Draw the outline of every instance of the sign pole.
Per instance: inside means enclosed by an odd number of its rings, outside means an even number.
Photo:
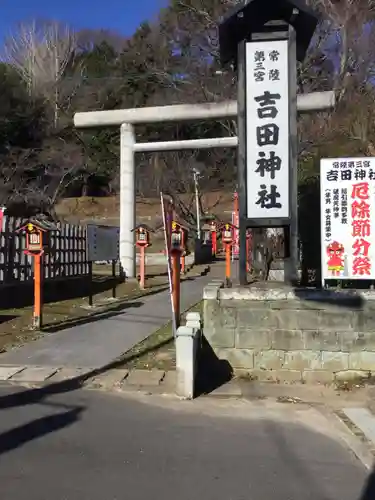
[[[141,289],[144,290],[145,288],[145,248],[144,246],[140,246],[140,282],[139,284]]]
[[[116,260],[112,260],[112,279],[113,283],[112,290],[112,298],[115,299],[116,297],[116,288],[117,284],[116,271]]]
[[[39,330],[42,325],[42,258],[43,260],[42,253],[34,254],[34,303],[33,324],[33,328]]]
[[[212,239],[212,255],[215,259],[217,252],[217,236],[216,229],[215,231],[211,231]]]
[[[297,104],[297,70],[296,47],[296,34],[293,26],[289,25],[288,36],[288,57],[289,91],[289,179],[290,201],[290,227],[284,228],[284,241],[289,242],[289,246],[286,250],[288,256],[284,262],[284,282],[293,284],[297,282],[299,265],[298,258],[298,208],[297,204],[298,194],[298,184],[297,171],[298,159]],[[288,238],[285,234],[288,230]]]
[[[185,274],[186,270],[186,261],[185,257],[186,249],[185,235],[185,231],[183,231],[182,234],[182,249],[180,261],[181,270],[181,274]]]
[[[238,120],[237,124],[238,130],[238,151],[237,155],[238,161],[238,190],[239,228],[239,281],[242,286],[247,284],[247,268],[246,245],[246,232],[247,226],[246,222],[247,214],[247,198],[246,153],[246,62],[246,40],[242,40],[238,46],[238,65],[237,69],[238,73]]]
[[[247,264],[247,272],[250,272],[251,266],[250,261],[251,263],[250,256],[250,239],[251,237],[249,233],[247,233],[246,236],[246,246]]]
[[[172,269],[171,256],[171,239],[172,211],[170,202],[168,202],[168,206],[166,206],[163,193],[160,192],[161,205],[163,222],[165,243],[167,259],[167,266],[170,295],[172,314],[173,329],[174,335],[176,335],[177,329],[175,309],[174,307],[172,275],[173,273]]]
[[[89,261],[88,265],[89,269],[89,273],[88,271],[89,277],[89,283],[88,281],[89,289],[88,299],[89,301],[89,306],[92,307],[93,305],[93,293],[94,295],[93,288],[93,262],[91,261]]]
[[[173,304],[174,322],[176,326],[176,330],[180,325],[180,291],[181,293],[180,284],[180,266],[181,268],[180,260],[180,256],[181,252],[176,250],[172,250],[172,290]]]
[[[231,276],[231,244],[229,243],[225,243],[226,264],[226,268],[225,266],[226,272],[226,282],[227,286],[229,285]]]

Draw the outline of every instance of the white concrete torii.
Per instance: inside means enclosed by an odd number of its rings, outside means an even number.
[[[220,103],[207,103],[191,105],[187,104],[155,107],[136,108],[104,111],[81,112],[74,115],[74,125],[78,128],[83,128],[113,126],[120,126],[120,261],[127,277],[132,278],[136,275],[135,265],[136,261],[135,257],[134,234],[132,230],[135,226],[135,171],[134,152],[174,151],[192,149],[199,149],[219,147],[237,147],[238,143],[237,137],[226,137],[171,141],[136,143],[134,132],[134,125],[146,123],[158,123],[178,121],[209,120],[228,118],[235,118],[237,114],[237,101],[225,101]],[[297,95],[297,111],[304,112],[326,110],[335,106],[335,95],[334,91],[308,93]]]

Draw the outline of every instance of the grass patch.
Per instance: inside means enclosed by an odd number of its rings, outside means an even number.
[[[136,345],[122,356],[119,361],[118,368],[137,369],[158,369],[166,371],[174,370],[176,366],[175,343],[173,333],[172,322],[170,322]],[[200,312],[202,315],[203,301],[200,301],[182,314],[182,324],[185,323],[187,312]]]

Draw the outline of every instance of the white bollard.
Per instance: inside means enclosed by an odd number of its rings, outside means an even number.
[[[191,327],[189,328],[201,329],[201,317],[199,312],[188,312],[186,316],[186,326]]]
[[[193,399],[194,396],[196,365],[196,358],[197,348],[200,336],[200,329],[194,328],[187,326],[181,326],[177,329],[176,340],[176,373],[177,377],[176,388],[176,394],[184,399]]]

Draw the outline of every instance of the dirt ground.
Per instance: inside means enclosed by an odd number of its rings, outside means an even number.
[[[119,226],[119,211],[120,201],[118,196],[115,197],[91,197],[69,198],[63,200],[57,205],[56,210],[57,214],[61,219],[73,224],[80,224],[95,223],[112,226]],[[153,253],[158,253],[163,251],[165,246],[160,203],[160,199],[153,199],[137,199],[136,210],[136,217],[137,223],[144,223],[158,230],[151,235],[151,245],[147,251]],[[214,213],[221,220],[230,221],[231,217],[229,212],[233,209],[233,194],[219,191],[205,194],[202,198],[204,209],[209,213]],[[181,195],[181,199],[185,202],[189,202],[191,195]]]
[[[103,224],[112,225],[118,225],[119,219],[119,211],[120,201],[118,196],[114,197],[91,197],[69,198],[63,200],[56,206],[56,211],[59,216],[71,223],[86,222],[93,220],[100,220]],[[162,222],[161,215],[160,198],[153,199],[137,199],[136,212],[137,222],[149,223],[153,228]],[[218,191],[205,194],[202,198],[204,210],[222,217],[225,212],[232,210],[233,202],[233,198],[232,193],[226,193]],[[181,195],[181,199],[185,202],[189,202],[191,195]],[[226,219],[230,220],[230,214],[225,214]]]

